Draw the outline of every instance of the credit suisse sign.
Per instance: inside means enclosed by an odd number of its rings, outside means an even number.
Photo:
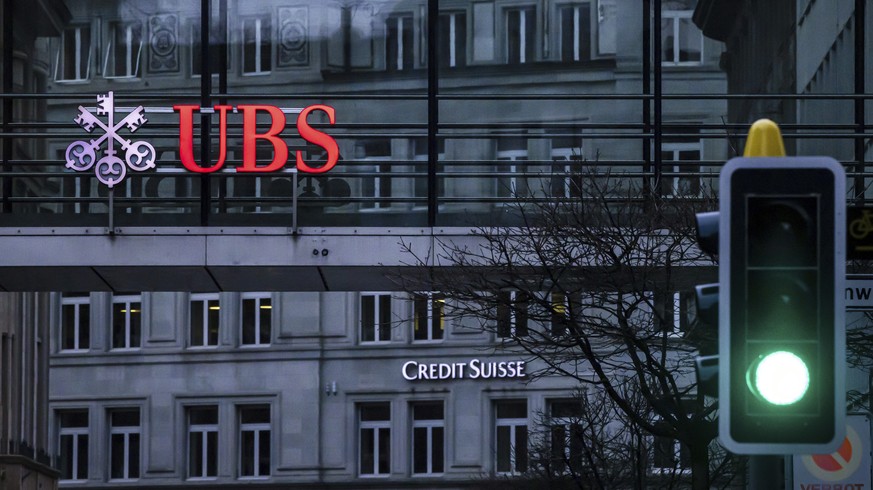
[[[147,123],[143,106],[138,106],[116,122],[115,93],[111,92],[97,96],[96,112],[92,112],[79,105],[79,115],[73,120],[89,134],[98,129],[101,134],[92,139],[76,141],[68,146],[65,154],[66,167],[78,172],[94,171],[99,181],[111,188],[124,180],[128,170],[141,172],[155,167],[156,153],[152,143],[122,137],[121,131],[135,132]],[[213,109],[219,116],[219,153],[215,162],[195,162],[193,148],[193,115],[202,109],[197,105],[176,105],[172,109],[179,114],[179,157],[184,168],[191,172],[202,174],[216,172],[224,166],[227,153],[227,122],[229,113],[241,113],[243,125],[243,147],[242,164],[234,169],[238,172],[257,173],[275,172],[283,168],[288,160],[288,147],[280,137],[286,126],[285,114],[279,107],[259,104],[237,105],[217,105]],[[309,143],[323,148],[327,156],[326,161],[318,165],[304,161],[302,152],[298,150],[294,156],[297,170],[308,173],[324,173],[333,168],[339,159],[339,146],[333,137],[311,127],[307,118],[315,111],[326,113],[330,124],[335,124],[335,108],[319,104],[303,108],[297,117],[296,128],[301,138]],[[274,153],[273,160],[266,164],[256,161],[256,146],[259,139],[273,145]],[[270,127],[266,132],[258,133],[257,122],[259,116],[269,116]]]
[[[402,376],[409,381],[419,381],[457,379],[501,379],[526,378],[525,361],[520,360],[514,361],[484,361],[477,358],[466,362],[444,363],[423,363],[413,360],[405,362],[401,367]]]

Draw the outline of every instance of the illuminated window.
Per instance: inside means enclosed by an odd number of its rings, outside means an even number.
[[[214,294],[192,294],[190,304],[190,338],[189,342],[191,347],[209,347],[218,345],[218,339],[220,312],[220,308],[218,295]]]
[[[64,410],[57,413],[59,430],[58,449],[58,462],[61,481],[87,480],[88,476],[89,446],[89,427],[87,410]]]
[[[62,309],[61,322],[61,350],[70,351],[88,350],[90,345],[90,297],[86,295],[84,296],[66,296],[62,298],[61,311]]]
[[[496,426],[495,455],[495,468],[497,473],[506,474],[516,474],[526,472],[528,464],[528,449],[527,404],[525,400],[513,400],[509,401],[495,401]]]
[[[359,475],[364,476],[388,476],[391,470],[391,430],[390,403],[372,403],[362,404],[358,407],[359,423]]]
[[[270,475],[271,461],[271,444],[270,405],[258,405],[256,406],[244,406],[239,408],[240,426],[240,477],[265,477]]]
[[[391,15],[386,21],[386,69],[389,71],[399,71],[410,70],[414,68],[414,42],[413,15]]]
[[[110,467],[110,480],[131,480],[138,479],[140,475],[140,446],[141,434],[139,409],[114,409],[109,413],[110,421],[110,453],[109,457]]]
[[[415,295],[413,299],[414,305],[414,340],[420,341],[431,340],[439,340],[444,338],[445,306],[445,299],[442,295],[431,293]]]
[[[270,294],[261,293],[246,293],[242,295],[242,345],[267,346],[271,343],[272,306]]]
[[[361,300],[361,342],[386,342],[391,340],[391,293],[362,293],[360,298]]]
[[[138,295],[134,296],[118,296],[112,298],[112,349],[133,349],[141,347],[142,317],[142,311],[141,296]]]

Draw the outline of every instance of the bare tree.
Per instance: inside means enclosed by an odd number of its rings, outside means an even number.
[[[468,323],[472,320],[501,340],[497,350],[525,354],[540,367],[531,376],[565,376],[604,395],[628,427],[636,427],[649,438],[677,439],[688,451],[694,489],[709,488],[716,475],[710,473],[710,446],[717,434],[714,404],[696,391],[693,360],[697,346],[686,337],[693,328],[677,329],[675,320],[686,311],[685,296],[678,292],[715,278],[715,264],[697,248],[693,235],[695,211],[717,209],[714,199],[658,197],[624,176],[613,176],[590,164],[580,163],[584,169],[566,179],[573,184],[573,198],[552,198],[548,188],[534,194],[516,196],[514,210],[515,226],[475,228],[472,233],[479,243],[474,246],[442,241],[435,250],[423,251],[405,247],[417,266],[431,266],[426,277],[403,276],[405,290],[416,291],[427,289],[444,293],[448,301],[447,315]],[[592,475],[582,488],[607,487],[608,474]],[[592,446],[588,458],[604,457]]]

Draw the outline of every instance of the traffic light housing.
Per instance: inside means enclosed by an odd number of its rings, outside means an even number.
[[[723,168],[720,179],[719,252],[719,370],[720,440],[729,451],[740,454],[831,453],[843,437],[845,410],[845,329],[843,297],[845,274],[845,172],[839,163],[828,157],[802,157],[780,158],[733,158]]]

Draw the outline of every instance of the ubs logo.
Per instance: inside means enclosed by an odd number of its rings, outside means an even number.
[[[116,124],[115,119],[115,111],[114,94],[111,90],[107,95],[97,95],[96,115],[80,105],[75,122],[87,132],[92,133],[97,127],[104,133],[97,138],[86,141],[75,141],[66,148],[66,167],[79,172],[89,171],[93,166],[98,180],[110,188],[124,180],[128,169],[139,172],[155,167],[156,156],[154,147],[146,141],[134,141],[122,137],[118,132],[125,128],[131,133],[135,132],[147,122],[143,107],[139,106],[129,113]],[[116,143],[120,145],[120,149],[124,152],[124,161],[118,155],[119,151],[115,147]],[[97,160],[97,154],[102,149],[102,156]],[[99,116],[106,116],[105,123]]]

